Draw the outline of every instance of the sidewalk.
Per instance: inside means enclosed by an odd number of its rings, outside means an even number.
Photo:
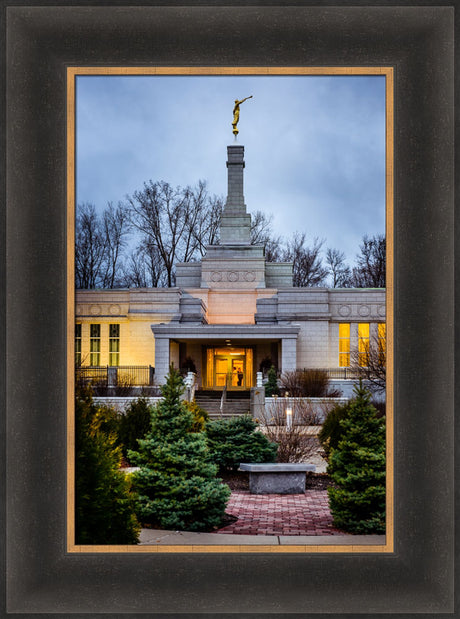
[[[239,517],[237,521],[217,531],[216,534],[222,534],[231,533],[241,535],[279,535],[283,536],[300,535],[342,535],[343,533],[333,527],[329,508],[327,490],[307,490],[305,494],[285,495],[275,494],[259,495],[251,494],[247,491],[232,492],[226,511],[226,513]]]
[[[372,535],[348,535],[334,528],[328,505],[327,490],[307,490],[305,494],[289,495],[253,495],[246,491],[232,492],[227,508],[226,513],[238,517],[237,521],[212,533],[200,533],[146,529],[141,530],[140,545],[190,545],[194,546],[217,545],[308,545],[312,546],[327,545],[384,545],[386,536]]]

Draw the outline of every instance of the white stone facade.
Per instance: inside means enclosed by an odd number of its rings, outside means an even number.
[[[246,214],[243,191],[244,146],[228,146],[229,193],[223,214],[220,245],[208,247],[206,255],[200,263],[177,264],[176,287],[167,289],[81,290],[76,293],[76,321],[79,326],[80,363],[89,366],[92,349],[99,347],[99,365],[110,365],[110,325],[119,324],[119,366],[154,366],[156,381],[162,383],[170,364],[181,367],[186,359],[193,359],[196,369],[198,386],[202,388],[216,388],[212,378],[225,361],[227,351],[230,385],[232,369],[243,368],[245,378],[241,386],[247,388],[255,385],[255,377],[262,360],[268,357],[280,373],[298,368],[343,368],[345,356],[339,356],[339,346],[357,350],[359,324],[369,324],[370,337],[376,337],[379,323],[385,323],[385,289],[292,288],[292,263],[265,263],[264,247],[249,245],[250,216]],[[349,342],[339,344],[339,326],[342,322],[348,325]],[[100,343],[91,343],[91,326],[99,323]]]

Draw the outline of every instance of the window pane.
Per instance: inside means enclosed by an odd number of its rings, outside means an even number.
[[[114,366],[118,366],[119,364],[119,352],[109,353],[109,366],[113,367]]]
[[[91,324],[90,327],[90,337],[93,338],[99,338],[100,336],[100,324]]]
[[[77,338],[81,338],[81,323],[77,323],[76,325],[75,323],[75,337]]]
[[[346,339],[341,339],[343,340],[339,340],[339,352],[342,353],[349,353],[350,351],[350,340]]]
[[[110,341],[109,339],[109,352],[114,353],[118,353],[120,349],[120,344],[119,340],[115,339],[111,339]]]
[[[110,338],[118,338],[120,334],[120,325],[118,324],[110,324],[109,327],[109,334]]]
[[[348,323],[340,323],[339,326],[339,338],[349,338],[350,336],[350,324]]]
[[[340,353],[339,356],[339,367],[349,367],[350,363],[350,355],[348,354]]]
[[[358,337],[363,338],[369,338],[369,323],[359,323],[358,328]]]

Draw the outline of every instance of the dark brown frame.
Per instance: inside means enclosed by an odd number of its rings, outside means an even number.
[[[436,614],[453,612],[453,432],[454,388],[453,69],[453,6],[300,6],[124,6],[8,6],[7,11],[7,177],[6,226],[8,287],[5,298],[7,369],[1,376],[7,407],[7,546],[8,612],[57,614],[136,613],[173,616],[249,614],[310,616],[326,612],[333,616],[361,613],[364,617],[382,613]],[[65,133],[66,66],[94,65],[250,66],[393,66],[395,70],[395,461],[395,552],[391,555],[359,554],[284,555],[256,554],[66,554],[65,544],[66,424],[66,170]]]

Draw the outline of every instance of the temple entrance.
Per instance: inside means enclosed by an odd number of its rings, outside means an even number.
[[[253,352],[251,348],[242,348],[226,347],[224,348],[208,348],[206,352],[207,372],[206,370],[207,382],[206,388],[211,389],[221,390],[225,387],[229,390],[242,390],[249,389],[253,384]]]

